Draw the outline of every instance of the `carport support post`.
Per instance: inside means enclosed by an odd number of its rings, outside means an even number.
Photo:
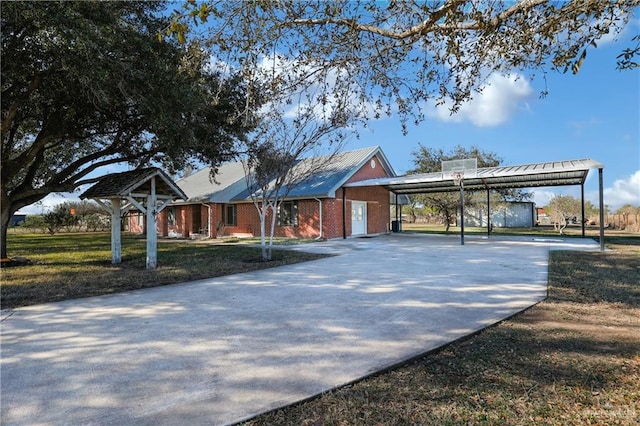
[[[460,192],[461,212],[460,216],[461,220],[460,227],[461,225],[461,245],[464,245],[464,187],[462,181],[460,181]]]
[[[491,235],[491,221],[490,196],[490,191],[491,190],[487,189],[487,236],[490,237]]]
[[[604,223],[604,210],[603,187],[603,169],[599,168],[599,218],[600,251],[604,252],[605,250]]]
[[[111,241],[112,263],[115,265],[121,263],[121,214],[121,202],[120,198],[111,198]]]
[[[584,190],[584,184],[585,183],[581,184],[581,225],[582,237],[584,240],[585,236],[585,211]]]

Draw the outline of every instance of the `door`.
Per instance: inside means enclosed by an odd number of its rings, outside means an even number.
[[[201,222],[201,206],[199,205],[192,205],[192,229],[191,233],[196,233],[196,234],[200,233],[202,227]]]
[[[367,231],[367,203],[359,201],[352,201],[352,230],[351,235],[366,235]]]

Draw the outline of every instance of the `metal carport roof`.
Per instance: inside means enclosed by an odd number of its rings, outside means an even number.
[[[522,165],[479,168],[475,174],[465,176],[463,181],[465,190],[478,190],[512,188],[546,187],[553,186],[583,185],[591,169],[601,169],[605,167],[600,163],[590,159],[575,160],[535,163]],[[459,191],[459,186],[454,183],[451,177],[445,176],[440,172],[421,174],[414,174],[397,177],[381,178],[367,180],[350,183],[344,186],[350,187],[373,186],[382,186],[397,194],[403,194],[426,193]]]
[[[574,160],[534,163],[521,165],[480,168],[474,173],[467,173],[463,180],[464,190],[482,190],[580,185],[582,190],[583,218],[584,216],[584,184],[591,169],[598,169],[599,173],[600,244],[601,250],[604,251],[604,230],[603,171],[604,165],[591,159]],[[461,191],[461,187],[455,183],[451,176],[447,176],[441,172],[407,175],[398,177],[380,178],[349,183],[343,186],[351,187],[381,186],[396,194],[412,194]]]

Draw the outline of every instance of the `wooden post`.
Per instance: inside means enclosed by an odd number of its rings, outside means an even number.
[[[147,227],[147,246],[146,269],[155,269],[157,266],[157,242],[156,219],[156,193],[155,176],[151,180],[151,192],[147,197],[146,209]]]
[[[121,202],[120,198],[111,198],[111,244],[112,260],[112,264],[117,264],[121,263],[122,254],[121,245]]]

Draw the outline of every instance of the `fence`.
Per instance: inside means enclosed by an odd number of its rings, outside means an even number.
[[[605,216],[605,227],[612,229],[626,230],[632,232],[640,232],[640,214],[609,214]],[[596,219],[596,225],[598,222]]]

